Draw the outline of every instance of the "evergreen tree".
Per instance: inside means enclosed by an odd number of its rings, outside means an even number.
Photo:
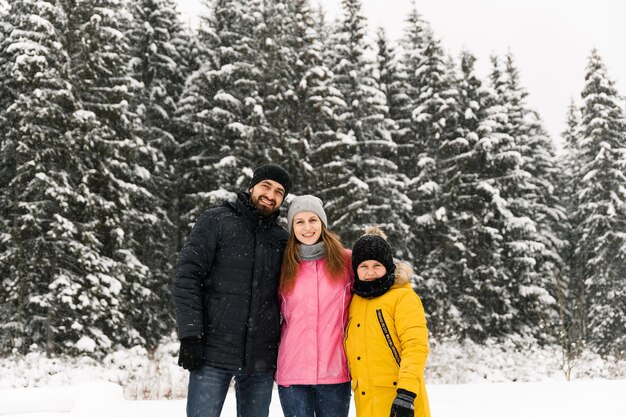
[[[137,104],[137,112],[141,115],[144,129],[142,135],[147,141],[164,154],[169,166],[173,163],[176,145],[172,132],[171,118],[176,109],[176,103],[181,95],[187,73],[186,63],[178,48],[182,46],[187,39],[183,26],[179,21],[178,14],[172,0],[141,0],[131,5],[134,18],[130,32],[128,36],[133,58],[131,64],[133,78],[142,83],[142,90],[134,97]]]
[[[405,74],[403,92],[408,99],[405,106],[398,106],[397,121],[401,131],[396,135],[399,146],[399,163],[408,178],[407,193],[413,204],[410,221],[412,242],[411,246],[418,273],[416,284],[423,294],[427,294],[424,301],[431,313],[431,319],[438,335],[443,337],[451,334],[457,329],[459,310],[449,303],[436,301],[449,299],[448,292],[459,285],[459,276],[464,267],[458,258],[463,238],[453,222],[456,217],[455,208],[454,172],[444,166],[452,161],[452,151],[458,151],[455,145],[458,137],[456,127],[459,116],[459,100],[453,72],[439,42],[428,25],[414,9],[409,16],[402,45],[405,52],[403,62]]]
[[[443,247],[443,240],[453,232],[446,231],[448,215],[440,203],[441,194],[441,181],[438,164],[440,148],[442,144],[454,137],[456,94],[453,88],[453,77],[440,44],[435,38],[427,22],[413,9],[408,18],[404,36],[401,42],[403,52],[402,65],[397,77],[396,86],[398,100],[394,104],[394,119],[398,128],[394,137],[398,147],[397,162],[401,172],[406,178],[406,193],[413,205],[406,222],[410,227],[408,247],[411,247],[411,257],[416,263],[416,270],[420,271],[417,282],[418,287],[429,281],[433,286],[439,280],[434,276],[440,274],[445,268],[437,270],[440,260],[441,252],[435,249]]]
[[[580,187],[578,179],[580,175],[582,158],[580,152],[579,145],[581,133],[580,126],[581,110],[572,100],[568,108],[566,122],[566,130],[562,133],[563,145],[562,180],[557,188],[557,193],[568,214],[568,230],[566,236],[568,244],[563,250],[563,257],[568,268],[567,282],[560,283],[560,287],[564,288],[562,292],[572,314],[572,326],[579,329],[575,338],[582,341],[582,330],[584,321],[584,286],[581,273],[583,266],[574,251],[576,246],[574,225],[575,221],[573,215],[576,211],[577,197]]]
[[[521,85],[511,52],[505,58],[505,80],[504,99],[508,117],[508,130],[515,140],[515,148],[522,158],[522,163],[517,170],[512,173],[511,180],[507,185],[507,199],[513,213],[519,218],[526,219],[528,227],[516,229],[514,239],[509,245],[511,268],[520,295],[515,298],[516,308],[519,312],[516,332],[541,338],[546,336],[540,324],[554,322],[556,313],[555,293],[547,290],[554,289],[553,282],[554,278],[560,276],[565,265],[559,253],[565,242],[562,237],[567,227],[567,218],[565,210],[555,196],[554,184],[559,175],[556,167],[554,146],[547,134],[537,113],[529,109],[525,101],[527,94]]]
[[[580,120],[580,108],[572,101],[568,107],[566,121],[566,129],[561,135],[563,143],[561,169],[561,174],[556,183],[555,193],[568,214],[566,228],[560,232],[567,243],[560,248],[560,254],[565,265],[561,273],[554,276],[553,291],[556,296],[559,319],[549,330],[555,335],[564,352],[566,360],[572,360],[580,355],[584,342],[582,331],[584,320],[584,285],[580,277],[581,264],[574,253],[575,243],[575,237],[571,215],[575,210],[575,205],[578,186],[575,180],[579,171],[578,145]]]
[[[389,109],[389,117],[395,122],[392,131],[392,136],[395,142],[402,143],[402,139],[406,134],[406,120],[403,120],[404,111],[411,105],[411,97],[409,97],[409,92],[410,88],[407,84],[407,74],[399,55],[394,47],[389,41],[383,28],[379,28],[377,35],[377,69],[379,76],[379,82],[381,90],[385,95],[387,105]],[[404,121],[404,127],[401,130],[399,124]]]
[[[515,228],[524,228],[526,223],[512,212],[506,198],[506,181],[522,161],[514,146],[514,140],[507,130],[507,111],[496,83],[492,89],[482,85],[474,74],[474,58],[465,53],[461,62],[462,77],[459,81],[459,116],[456,128],[457,139],[444,141],[440,153],[440,167],[446,178],[441,189],[441,201],[446,209],[445,227],[442,242],[427,259],[441,259],[441,267],[432,269],[434,278],[426,282],[431,294],[441,294],[444,300],[452,297],[451,308],[439,307],[437,323],[445,335],[454,334],[455,326],[460,326],[460,337],[479,341],[492,337],[501,337],[516,333],[515,318],[517,312],[513,304],[518,290],[506,262],[509,255],[509,236]],[[492,68],[491,79],[500,82],[500,68],[496,60]],[[447,283],[438,274],[443,270],[452,277]]]
[[[407,211],[409,203],[403,189],[403,185],[397,178],[397,166],[392,162],[395,152],[395,146],[390,133],[394,123],[389,119],[385,97],[375,76],[375,63],[368,57],[372,48],[366,40],[366,22],[361,13],[361,2],[357,0],[343,0],[342,5],[344,13],[332,38],[331,68],[335,76],[334,84],[344,98],[346,106],[339,115],[340,121],[339,129],[340,141],[321,146],[325,153],[322,166],[326,166],[322,183],[330,185],[321,193],[328,195],[326,199],[334,210],[344,215],[335,223],[345,240],[351,242],[363,233],[364,225],[379,224],[389,233],[390,241],[399,251],[398,256],[406,257],[407,250],[403,249],[408,228],[400,216]]]
[[[177,240],[170,237],[175,233],[179,215],[178,211],[177,186],[176,157],[178,149],[172,120],[176,110],[176,104],[182,92],[188,71],[186,59],[181,53],[186,47],[188,36],[179,20],[178,13],[172,0],[142,0],[132,4],[133,21],[128,36],[132,56],[131,65],[132,76],[143,85],[134,97],[133,109],[142,120],[137,132],[144,142],[152,146],[158,154],[159,163],[154,165],[152,174],[154,188],[149,190],[155,197],[154,215],[158,218],[159,227],[151,229],[154,233],[150,237],[146,236],[140,257],[153,273],[153,279],[161,284],[154,289],[159,293],[158,297],[165,302],[169,297],[166,285],[169,279],[175,258],[180,248]]]
[[[8,294],[6,291],[8,284],[9,268],[6,262],[4,262],[4,256],[10,243],[10,233],[11,223],[9,218],[11,198],[8,185],[14,174],[12,166],[4,162],[5,161],[4,154],[9,151],[5,141],[6,133],[4,129],[4,123],[0,123],[0,154],[3,162],[0,168],[0,315],[3,317],[9,317],[8,303]],[[4,117],[4,113],[6,108],[10,102],[10,94],[6,89],[8,77],[6,62],[6,57],[0,54],[0,119]],[[0,46],[3,45],[10,32],[10,25],[8,21],[8,6],[4,1],[0,0]],[[0,351],[7,350],[10,342],[7,339],[6,343],[0,343]],[[0,328],[3,334],[11,334],[7,326],[3,324]]]
[[[367,25],[365,18],[361,13],[361,0],[343,0],[342,5],[344,13],[334,34],[332,40],[334,44],[334,54],[331,58],[332,68],[335,75],[335,84],[344,96],[347,106],[342,115],[342,131],[347,135],[354,137],[357,142],[368,140],[388,140],[388,130],[390,121],[387,117],[388,111],[384,95],[380,89],[374,73],[375,63],[371,61],[367,54],[371,51],[371,45],[366,41]]]
[[[429,271],[424,300],[429,312],[429,327],[437,337],[457,337],[462,339],[467,337],[477,340],[485,337],[487,332],[483,325],[483,314],[488,310],[488,306],[483,306],[481,291],[492,281],[496,272],[502,268],[500,256],[500,232],[493,228],[494,209],[500,207],[493,202],[500,197],[488,183],[490,176],[486,169],[490,149],[482,138],[490,133],[491,126],[488,122],[492,97],[475,73],[475,57],[468,52],[461,54],[459,78],[455,82],[458,92],[458,109],[456,139],[442,143],[439,164],[446,180],[442,184],[440,204],[446,209],[446,234],[433,253],[440,255],[440,267]]]
[[[413,121],[413,112],[417,108],[422,80],[419,77],[421,66],[424,60],[423,54],[427,43],[427,35],[431,30],[428,24],[414,8],[407,19],[403,37],[400,44],[402,49],[401,66],[397,75],[401,84],[398,88],[406,97],[403,102],[390,108],[392,117],[396,124],[397,128],[394,140],[399,148],[396,159],[400,172],[406,175],[408,181],[412,181],[418,177],[420,170],[417,163],[416,156],[421,150],[416,148],[417,134],[416,125]]]
[[[256,127],[262,115],[262,108],[259,97],[259,82],[262,75],[256,60],[259,45],[254,36],[261,21],[262,15],[257,3],[249,1],[218,0],[208,5],[207,18],[203,18],[199,40],[206,40],[211,46],[204,51],[207,58],[199,69],[189,76],[176,111],[176,122],[180,147],[179,160],[180,181],[178,188],[182,196],[180,204],[181,223],[180,236],[186,236],[188,226],[205,209],[233,197],[232,192],[245,186],[255,164],[252,145]]]
[[[314,31],[321,45],[321,52],[324,62],[329,62],[333,52],[328,49],[331,43],[333,25],[328,22],[326,12],[321,2],[320,1],[312,12],[311,19],[312,17]]]
[[[125,35],[131,26],[119,1],[111,0],[60,0],[68,18],[68,28],[65,41],[71,56],[72,83],[83,108],[94,115],[93,128],[84,134],[81,143],[81,157],[87,167],[83,180],[91,195],[86,215],[91,221],[93,238],[103,256],[111,260],[111,280],[119,282],[119,303],[124,315],[122,323],[101,324],[102,332],[115,343],[130,345],[140,342],[153,347],[163,335],[170,331],[173,325],[170,309],[163,309],[163,299],[167,283],[162,281],[163,271],[151,271],[148,265],[155,249],[167,241],[167,220],[159,210],[158,181],[155,174],[164,163],[160,152],[138,135],[143,129],[141,118],[131,110],[140,83],[131,76],[129,65],[130,60],[128,39]]]
[[[4,252],[3,247],[3,242],[7,241],[9,236],[10,223],[8,219],[8,205],[10,201],[10,197],[8,193],[8,183],[12,177],[12,169],[4,164],[0,169],[0,253]],[[10,93],[5,89],[8,83],[9,73],[6,64],[8,58],[0,55],[0,117],[2,117],[5,110],[11,102]],[[8,5],[0,0],[0,45],[4,44],[6,39],[9,35],[11,26],[8,20]],[[0,152],[4,152],[6,132],[4,130],[4,124],[0,124]],[[4,300],[2,293],[0,288],[0,300]],[[2,308],[2,301],[0,301],[0,312]]]
[[[298,119],[302,108],[306,103],[302,103],[299,88],[308,86],[301,84],[305,62],[300,60],[303,50],[310,47],[308,43],[313,40],[307,37],[307,26],[297,26],[311,24],[307,21],[309,12],[307,1],[266,0],[263,9],[263,24],[259,25],[254,35],[260,45],[256,66],[262,74],[259,89],[259,105],[261,116],[258,121],[253,138],[256,163],[278,163],[290,171],[294,182],[294,191],[297,195],[304,185],[302,180],[310,174],[307,161],[308,143],[301,133],[301,124],[306,122]],[[305,14],[298,15],[299,11]]]
[[[576,244],[575,255],[581,262],[580,279],[584,282],[586,299],[586,339],[601,353],[623,353],[626,348],[625,318],[626,314],[625,256],[626,240],[625,181],[624,168],[626,161],[626,123],[621,98],[618,94],[612,81],[608,78],[605,66],[598,52],[595,48],[591,53],[585,76],[585,85],[582,92],[583,102],[579,143],[580,171],[575,179],[579,187],[576,202],[577,209],[574,214]]]
[[[577,176],[580,168],[579,157],[579,150],[578,145],[580,133],[580,123],[581,113],[580,109],[572,99],[568,107],[566,117],[566,130],[561,134],[563,151],[565,157],[563,163],[565,167],[564,169],[567,179],[566,183],[568,187],[574,187],[574,177]],[[565,203],[569,208],[573,201],[571,197],[576,194],[578,188],[570,188],[565,194],[571,198]]]
[[[536,334],[531,324],[538,324],[536,305],[551,301],[543,287],[534,284],[536,261],[533,254],[543,247],[533,239],[538,233],[537,226],[527,210],[529,202],[524,199],[524,191],[529,188],[526,182],[530,175],[524,171],[524,159],[515,136],[518,132],[512,123],[521,108],[516,106],[517,92],[511,89],[509,74],[496,57],[492,57],[492,68],[489,76],[490,88],[484,102],[486,115],[478,126],[479,139],[475,147],[481,168],[477,177],[478,183],[477,190],[488,205],[488,213],[483,213],[481,222],[487,227],[477,229],[487,233],[483,238],[493,250],[491,262],[485,262],[489,267],[476,267],[475,276],[479,286],[476,298],[482,316],[491,318],[488,322],[476,325],[471,330],[471,338],[496,337],[518,334],[525,336]],[[529,299],[529,306],[521,305],[516,301],[521,298]]]
[[[91,195],[83,180],[86,172],[78,155],[78,142],[89,115],[80,109],[69,82],[69,58],[61,43],[65,20],[60,8],[51,2],[40,0],[19,0],[12,3],[8,17],[13,30],[3,43],[1,55],[7,58],[0,73],[7,74],[6,90],[8,107],[3,109],[1,123],[6,134],[2,150],[3,182],[11,202],[2,206],[10,222],[8,231],[3,231],[2,271],[7,292],[6,311],[11,320],[3,325],[7,335],[5,348],[15,348],[24,353],[33,344],[48,352],[93,352],[95,340],[102,347],[111,341],[101,329],[105,321],[118,330],[122,324],[122,314],[119,308],[119,282],[109,276],[109,263],[97,251],[90,228],[91,220],[84,215]]]
[[[324,62],[322,44],[315,30],[314,15],[310,8],[308,0],[297,1],[271,1],[266,6],[266,45],[263,63],[264,71],[264,108],[268,126],[264,129],[274,137],[273,145],[275,156],[266,153],[265,158],[269,161],[279,162],[291,172],[294,179],[296,193],[304,192],[317,193],[319,171],[313,168],[311,152],[324,142],[336,140],[339,123],[337,112],[346,105],[339,91],[332,87],[333,75]]]

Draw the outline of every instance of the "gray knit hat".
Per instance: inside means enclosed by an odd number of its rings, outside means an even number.
[[[312,195],[304,195],[295,198],[291,203],[288,210],[287,218],[288,230],[290,231],[291,229],[293,218],[297,213],[309,211],[315,213],[320,219],[325,226],[327,226],[327,217],[323,207],[322,200]]]

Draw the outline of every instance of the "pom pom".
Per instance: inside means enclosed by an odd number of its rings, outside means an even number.
[[[387,240],[387,236],[384,232],[379,226],[375,225],[376,226],[371,226],[366,228],[365,230],[365,234],[368,235],[373,235],[378,236],[386,240]]]

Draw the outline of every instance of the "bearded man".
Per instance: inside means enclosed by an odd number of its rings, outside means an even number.
[[[277,223],[278,211],[292,185],[290,175],[281,166],[270,164],[259,167],[255,172],[246,191],[238,192],[236,200],[207,210],[198,218],[181,252],[176,268],[171,292],[175,304],[178,335],[180,342],[179,365],[190,371],[187,410],[187,417],[216,417],[220,415],[231,380],[235,379],[238,417],[268,417],[278,348],[280,324],[277,290],[283,253],[288,237],[288,232]]]

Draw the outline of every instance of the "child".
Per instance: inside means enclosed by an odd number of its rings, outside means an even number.
[[[354,243],[352,251],[352,266],[355,274],[354,295],[351,302],[345,344],[352,381],[357,417],[379,417],[389,415],[393,417],[429,417],[430,413],[424,378],[424,370],[428,352],[428,333],[424,311],[421,301],[408,282],[411,274],[410,266],[402,263],[394,264],[392,250],[381,230],[377,228],[371,228]]]

